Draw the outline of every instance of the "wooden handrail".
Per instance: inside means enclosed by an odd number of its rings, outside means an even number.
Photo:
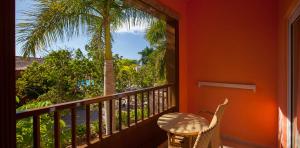
[[[40,147],[40,115],[54,112],[54,141],[55,147],[61,147],[60,133],[61,131],[59,122],[60,118],[60,111],[65,110],[69,110],[71,113],[71,132],[72,136],[71,143],[72,147],[76,147],[76,107],[83,106],[85,107],[86,127],[86,132],[85,136],[86,144],[90,144],[91,137],[90,124],[91,124],[90,117],[90,104],[98,104],[99,110],[99,120],[98,124],[99,126],[99,140],[102,140],[102,127],[103,123],[102,118],[102,106],[104,101],[109,101],[109,127],[107,136],[111,136],[115,133],[111,130],[116,126],[112,124],[113,116],[113,100],[116,100],[118,103],[118,110],[119,120],[117,121],[119,126],[118,130],[122,133],[122,99],[127,100],[127,123],[128,129],[131,125],[130,110],[133,109],[134,111],[134,122],[136,126],[139,120],[143,121],[146,118],[144,110],[148,111],[147,117],[150,118],[150,93],[152,93],[153,111],[152,115],[156,114],[156,108],[157,108],[157,114],[159,114],[167,109],[174,107],[170,106],[168,101],[172,96],[167,94],[169,93],[169,88],[173,87],[173,84],[160,85],[162,86],[146,88],[138,90],[120,93],[112,95],[106,96],[102,96],[81,100],[63,103],[51,105],[46,107],[39,108],[27,110],[20,112],[16,112],[16,119],[19,120],[24,118],[33,117],[33,135],[34,147],[36,148]],[[137,109],[141,107],[141,119],[138,119],[138,114]],[[134,108],[131,108],[131,96],[134,100]],[[157,97],[157,105],[156,107],[155,101]],[[144,104],[147,99],[147,106]],[[139,97],[141,100],[137,101]]]
[[[90,104],[102,102],[120,98],[121,97],[125,97],[137,94],[138,93],[144,92],[146,91],[150,91],[162,88],[167,87],[173,86],[173,84],[165,84],[167,85],[162,85],[160,86],[147,88],[131,91],[121,93],[113,94],[115,95],[100,96],[92,98],[74,101],[63,103],[56,104],[45,107],[38,108],[21,111],[16,113],[16,119],[19,120],[25,118],[30,117],[34,115],[39,115],[52,112],[59,110],[63,110],[76,107],[85,105]]]

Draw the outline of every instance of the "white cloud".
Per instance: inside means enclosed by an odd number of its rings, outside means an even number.
[[[123,25],[122,23],[122,26],[116,29],[115,32],[118,33],[131,33],[135,34],[144,33],[148,27],[149,26],[148,23],[142,23],[137,25],[133,25],[133,24],[128,25],[128,23],[124,23]]]

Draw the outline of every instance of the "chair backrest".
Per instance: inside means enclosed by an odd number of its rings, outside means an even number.
[[[194,145],[193,148],[208,148],[210,142],[213,134],[215,133],[217,124],[218,123],[218,119],[217,116],[214,115],[214,116],[211,122],[209,127],[208,128],[203,130],[204,131],[200,131],[198,135]]]
[[[222,118],[224,111],[228,104],[228,99],[226,98],[224,102],[224,103],[218,105],[217,110],[216,108],[215,114],[218,118],[219,123],[220,122]]]
[[[211,142],[211,147],[214,148],[219,148],[219,147],[221,144],[221,139],[220,128],[220,124],[224,111],[228,104],[228,99],[226,98],[224,102],[225,103],[223,103],[219,105],[218,106],[216,110],[215,115],[218,119],[217,125],[216,126],[216,130],[215,134],[212,135]]]

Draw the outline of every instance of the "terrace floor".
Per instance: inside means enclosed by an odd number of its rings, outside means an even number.
[[[257,146],[252,145],[248,144],[244,144],[238,143],[228,140],[223,139],[223,141],[222,139],[224,145],[223,148],[257,148]],[[165,142],[163,143],[156,148],[168,148],[168,146],[167,141],[163,141]]]

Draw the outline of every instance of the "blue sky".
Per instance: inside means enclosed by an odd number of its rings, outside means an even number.
[[[147,46],[149,46],[149,43],[145,40],[144,35],[145,37],[145,29],[147,26],[147,24],[144,24],[144,25],[132,27],[132,25],[130,29],[128,29],[127,25],[124,25],[117,30],[113,33],[113,37],[114,41],[112,45],[112,49],[114,54],[118,54],[126,58],[133,59],[139,59],[141,55],[138,55],[138,52],[142,50]],[[72,38],[71,40],[53,42],[53,43],[50,47],[46,47],[48,51],[49,50],[55,50],[63,48],[74,49],[80,48],[83,50],[85,46],[91,38],[89,36],[85,34],[81,34],[80,36]],[[34,4],[33,0],[16,0],[16,23],[20,23],[22,19],[26,19],[26,16],[22,15],[22,11],[27,10],[33,9]],[[19,44],[17,45],[16,46],[16,55],[22,55],[21,49],[21,45]],[[41,57],[47,54],[46,52],[39,52],[36,57]]]

